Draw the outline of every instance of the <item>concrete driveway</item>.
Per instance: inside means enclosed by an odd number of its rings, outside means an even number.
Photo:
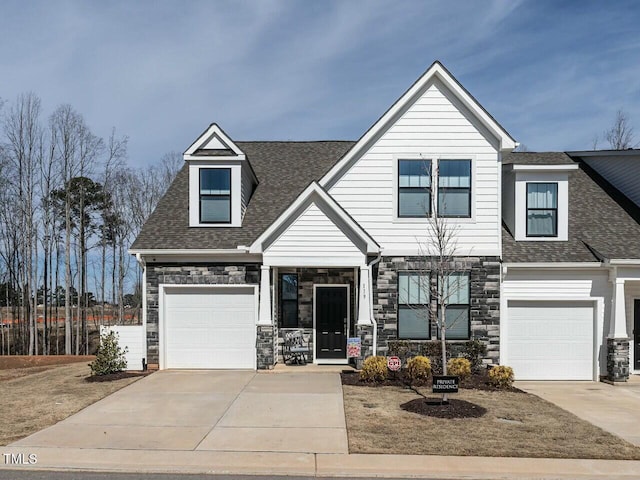
[[[149,376],[109,396],[55,425],[12,444],[12,446],[85,448],[139,450],[191,450],[260,452],[348,453],[348,447],[340,375],[333,373],[259,373],[247,371],[162,371]]]
[[[640,431],[638,427],[640,423],[640,376],[632,376],[628,383],[615,386],[599,382],[562,382],[550,381],[542,382],[522,381],[515,384],[518,388],[536,395],[562,408],[587,421],[640,447]]]

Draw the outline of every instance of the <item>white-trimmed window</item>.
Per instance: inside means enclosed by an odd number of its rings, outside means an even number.
[[[558,237],[558,182],[528,182],[526,186],[527,190],[526,207],[527,211],[526,230],[527,237]]]
[[[222,224],[231,223],[231,168],[201,168],[199,171],[199,221],[203,224]]]
[[[470,338],[470,276],[468,272],[456,272],[448,275],[443,293],[446,305],[445,312],[446,339],[451,340],[465,340]],[[438,328],[438,338],[440,338],[440,331]],[[441,318],[441,312],[438,312],[439,318]]]
[[[428,339],[431,337],[430,333],[429,310],[430,295],[429,288],[429,276],[418,272],[398,272],[398,339]]]
[[[397,215],[401,218],[418,218],[427,216],[431,214],[431,160],[410,160],[400,159],[398,162],[398,210]]]
[[[471,218],[471,160],[467,159],[440,159],[438,162],[438,203],[437,212],[440,217],[467,218]]]

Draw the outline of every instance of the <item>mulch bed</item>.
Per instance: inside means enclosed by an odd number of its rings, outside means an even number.
[[[133,371],[124,371],[124,372],[95,376],[89,376],[85,378],[85,381],[90,382],[108,382],[128,378],[135,377],[139,377],[149,375],[152,371],[139,371],[141,372]]]
[[[369,382],[360,380],[358,371],[343,371],[341,377],[343,385],[350,385],[368,387],[373,387],[392,386],[408,388],[413,387],[432,387],[432,377],[425,381],[410,383],[403,371],[395,372],[390,372],[388,379],[382,382]],[[504,388],[500,389],[490,384],[488,378],[487,370],[483,370],[474,374],[467,378],[460,381],[460,388],[465,389],[472,389],[490,391],[501,391],[518,392],[522,393],[522,390],[514,387]]]
[[[478,418],[484,415],[487,411],[485,408],[467,401],[449,398],[447,405],[442,403],[442,398],[419,398],[405,403],[399,406],[404,410],[410,412],[433,417],[449,419],[460,418]]]

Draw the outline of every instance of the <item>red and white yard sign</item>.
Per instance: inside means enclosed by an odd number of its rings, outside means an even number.
[[[401,367],[401,361],[399,357],[395,356],[389,356],[391,357],[387,357],[387,365],[389,370],[394,371],[398,371]]]

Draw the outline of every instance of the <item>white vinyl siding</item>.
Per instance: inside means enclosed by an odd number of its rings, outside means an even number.
[[[164,340],[162,344],[164,361],[163,368],[193,369],[256,369],[256,334],[257,302],[254,288],[241,286],[233,287],[199,287],[164,288],[163,305]]]
[[[126,370],[143,370],[142,360],[146,358],[146,354],[145,350],[146,346],[144,335],[144,327],[141,325],[120,325],[116,326],[100,326],[100,335],[105,334],[111,331],[115,332],[118,338],[118,345],[124,351],[126,348],[125,358],[127,362]]]
[[[265,264],[284,266],[331,266],[362,265],[366,260],[364,255],[340,229],[316,204],[312,203],[298,218],[294,220],[282,234],[265,249],[263,256]]]
[[[499,255],[499,227],[501,223],[499,208],[499,174],[498,153],[495,147],[495,139],[483,135],[480,128],[470,121],[468,112],[462,113],[443,92],[445,87],[437,81],[427,88],[420,98],[401,115],[328,191],[338,202],[387,252],[403,252],[408,255],[419,253],[416,236],[424,243],[426,236],[426,219],[397,219],[397,163],[399,159],[472,159],[472,206],[470,219],[450,219],[460,227],[458,237],[458,255]]]

